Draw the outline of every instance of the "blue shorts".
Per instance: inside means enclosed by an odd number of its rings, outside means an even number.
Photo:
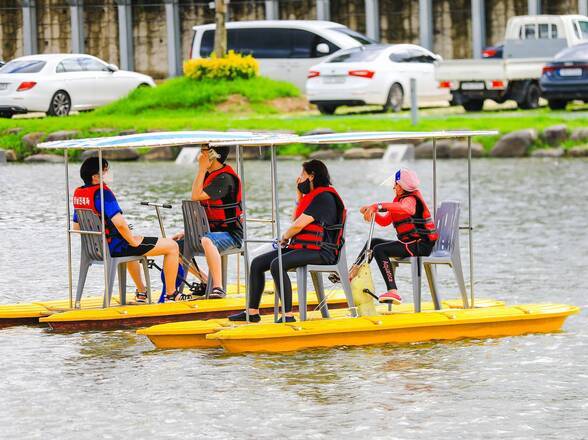
[[[210,232],[203,235],[211,240],[218,250],[220,252],[226,251],[232,249],[237,249],[241,247],[242,241],[236,238],[228,232]]]

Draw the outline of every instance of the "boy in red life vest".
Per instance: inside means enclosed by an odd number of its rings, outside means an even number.
[[[170,301],[188,298],[174,290],[178,267],[179,255],[179,249],[177,243],[169,238],[145,237],[133,234],[112,191],[108,188],[107,184],[112,182],[112,174],[107,161],[103,159],[104,203],[106,236],[111,257],[136,256],[144,255],[149,256],[164,255],[164,272],[166,280],[166,299]],[[85,184],[76,189],[73,196],[74,209],[89,209],[99,216],[101,215],[101,195],[99,181],[99,159],[94,157],[85,160],[80,169],[80,175]],[[137,287],[136,296],[136,303],[143,303],[147,302],[146,288],[141,276],[141,270],[137,261],[127,263],[127,268]],[[73,221],[73,228],[79,230],[77,212],[74,212]]]
[[[419,180],[415,172],[407,169],[400,169],[395,175],[395,181],[394,185],[395,197],[392,203],[379,203],[363,206],[360,210],[366,221],[371,221],[372,217],[376,215],[375,221],[381,226],[387,226],[393,224],[396,230],[398,240],[388,240],[377,238],[372,239],[371,247],[376,261],[386,284],[388,291],[379,296],[379,301],[399,304],[403,301],[398,293],[391,264],[390,258],[402,258],[414,256],[429,256],[438,237],[434,222],[427,206],[418,188]],[[357,274],[357,265],[350,270],[351,279]]]
[[[243,239],[241,195],[241,181],[231,166],[225,163],[229,153],[229,147],[217,147],[213,149],[206,146],[201,149],[201,153],[198,159],[199,165],[198,172],[193,182],[191,197],[192,201],[200,201],[205,210],[211,231],[201,241],[209,270],[209,276],[207,282],[212,282],[212,290],[208,298],[215,299],[225,298],[226,293],[222,284],[222,269],[220,252],[228,250],[241,248]],[[183,242],[184,232],[174,235],[174,240],[179,240],[180,248],[183,248]]]
[[[346,213],[343,202],[331,184],[329,173],[324,163],[318,160],[312,160],[302,164],[302,171],[297,180],[297,205],[293,215],[293,223],[283,235],[280,244],[283,248],[282,253],[282,274],[283,280],[285,317],[280,318],[278,322],[295,322],[292,310],[292,289],[288,271],[297,267],[313,264],[321,265],[334,263],[343,243],[343,229]],[[280,296],[280,268],[277,249],[253,258],[250,269],[249,280],[250,295],[248,307],[250,322],[260,322],[259,306],[265,285],[265,272],[270,271],[276,287],[276,295]],[[229,316],[230,321],[246,321],[246,311]]]

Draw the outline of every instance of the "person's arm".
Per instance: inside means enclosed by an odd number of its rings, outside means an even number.
[[[191,199],[194,201],[199,201],[206,200],[210,199],[209,195],[204,192],[203,185],[207,169],[210,165],[210,161],[208,158],[208,154],[201,153],[199,159],[198,158],[199,164],[198,172],[193,182],[192,186],[192,190]]]
[[[297,234],[308,225],[315,221],[313,217],[303,213],[298,217],[286,232],[282,236],[282,241],[284,242],[295,236]]]
[[[363,207],[359,210],[363,214],[366,221],[371,221],[372,216],[376,215],[375,221],[379,225],[384,227],[389,225],[396,219],[400,217],[411,216],[415,214],[416,210],[416,200],[412,197],[407,197],[398,202],[377,203]],[[378,205],[381,205],[382,211],[378,211]]]
[[[133,235],[132,231],[130,230],[129,226],[124,217],[121,213],[118,213],[112,217],[111,220],[121,235],[132,247],[136,247],[140,245],[143,239],[143,237],[139,235]]]

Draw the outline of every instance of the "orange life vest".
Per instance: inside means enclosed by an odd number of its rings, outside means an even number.
[[[399,240],[405,243],[421,240],[435,242],[438,238],[438,234],[433,220],[429,210],[419,190],[394,198],[394,203],[408,197],[414,197],[416,201],[416,207],[414,216],[407,215],[396,217],[393,222]]]
[[[228,165],[224,165],[223,167],[210,173],[208,173],[203,183],[204,188],[210,184],[215,178],[224,173],[231,175],[235,180],[237,189],[234,194],[230,194],[223,199],[219,199],[215,200],[209,199],[200,202],[205,209],[211,231],[228,231],[235,228],[236,224],[241,225],[242,208],[241,199],[242,195],[241,190],[241,182],[239,177],[235,172],[232,167]]]
[[[306,249],[317,250],[326,249],[333,250],[337,255],[345,241],[343,236],[346,217],[346,210],[343,201],[333,187],[318,187],[309,193],[303,196],[295,211],[295,217],[298,218],[308,207],[316,196],[325,192],[329,192],[335,196],[338,211],[336,216],[340,223],[333,225],[325,225],[316,221],[309,224],[291,239],[287,247],[290,249]],[[327,236],[326,231],[337,231],[334,243],[327,241]]]

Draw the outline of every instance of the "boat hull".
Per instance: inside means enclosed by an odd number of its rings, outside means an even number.
[[[207,335],[207,339],[218,340],[225,350],[232,353],[261,352],[289,352],[312,348],[390,344],[402,344],[420,342],[464,339],[469,338],[489,338],[522,335],[532,333],[546,333],[559,331],[567,317],[579,311],[578,307],[559,305],[525,305],[481,310],[468,310],[445,312],[425,312],[418,314],[379,316],[358,318],[352,323],[353,317],[323,324],[316,322],[293,324],[275,324],[273,329],[268,327],[255,329],[250,324],[249,328],[223,330]]]
[[[192,321],[159,325],[138,330],[137,333],[148,337],[157,348],[164,349],[195,348],[201,348],[222,347],[219,339],[207,339],[207,335],[226,329],[247,325],[246,323],[231,322],[225,319],[216,319],[208,321]],[[481,299],[477,301],[477,307],[483,308],[504,306],[503,302],[490,299]],[[463,308],[460,300],[445,300],[442,304],[446,311]],[[398,306],[394,306],[394,314],[410,314],[413,310],[413,304],[405,304]],[[348,310],[347,309],[332,310],[330,314],[333,319],[340,319],[349,316]],[[432,302],[424,302],[421,307],[425,311],[434,311],[434,306]],[[271,324],[274,316],[262,316],[261,324]],[[378,312],[384,315],[388,315],[387,306],[382,305],[377,307]],[[313,323],[319,319],[320,314],[315,313],[308,316]]]

